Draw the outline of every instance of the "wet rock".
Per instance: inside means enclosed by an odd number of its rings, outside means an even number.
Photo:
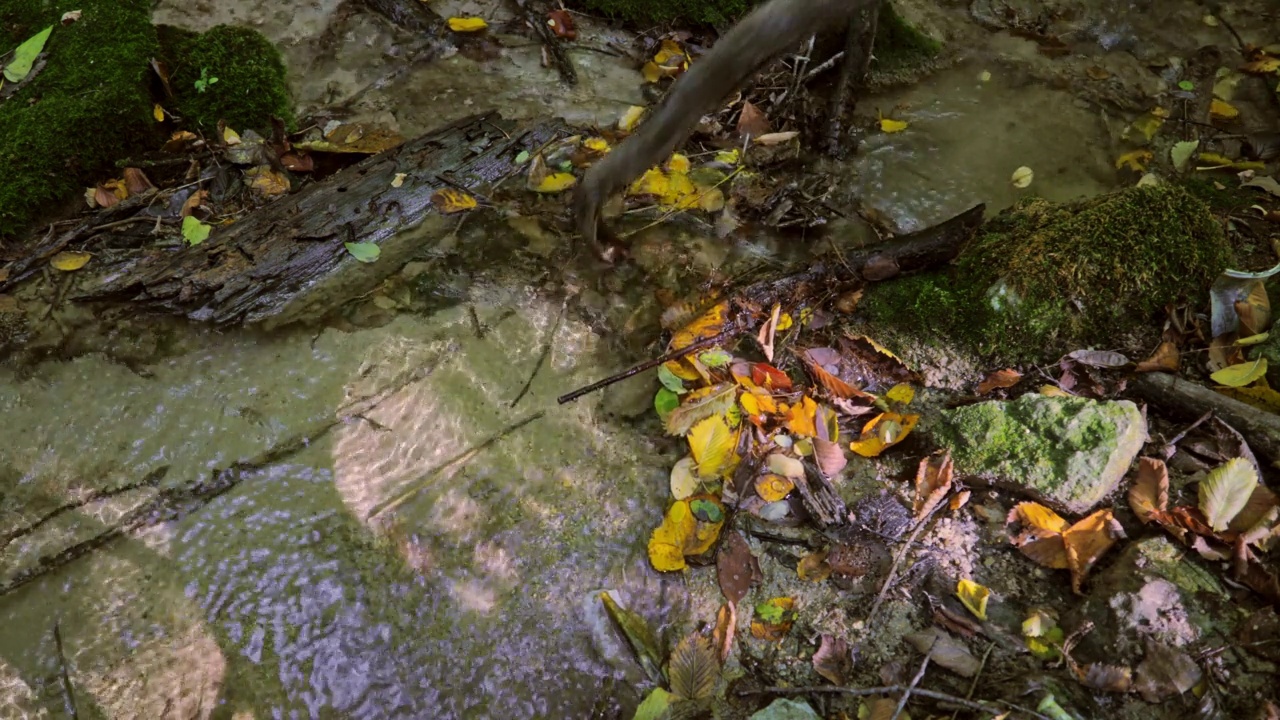
[[[1113,564],[1094,579],[1087,600],[1064,618],[1063,628],[1071,631],[1088,621],[1096,627],[1081,641],[1077,660],[1135,663],[1149,644],[1186,648],[1217,631],[1230,632],[1238,610],[1227,602],[1226,592],[1216,577],[1166,537],[1154,537],[1130,544]]]
[[[749,720],[820,720],[820,716],[804,701],[779,698],[763,709],[751,715]]]
[[[1025,395],[1015,400],[984,402],[944,412],[932,431],[937,443],[951,450],[956,472],[1023,493],[1060,510],[1075,514],[1086,513],[1116,489],[1146,438],[1146,422],[1132,401],[1095,401],[1084,398],[1053,398],[1037,395]]]

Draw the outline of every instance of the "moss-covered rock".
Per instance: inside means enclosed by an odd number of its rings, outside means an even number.
[[[899,15],[892,2],[887,2],[882,6],[878,20],[873,52],[875,62],[872,67],[873,73],[877,75],[898,73],[919,67],[938,55],[941,49],[941,43],[919,31]]]
[[[961,254],[952,270],[921,274],[872,287],[862,305],[869,321],[914,333],[930,333],[956,340],[991,358],[1008,361],[1047,360],[1066,350],[1090,346],[1115,347],[1133,332],[1150,327],[1165,304],[1183,298],[1203,303],[1212,280],[1230,263],[1230,247],[1207,207],[1178,186],[1133,188],[1083,201],[1058,205],[1039,199],[1026,200],[992,220]]]
[[[1137,407],[1130,401],[1099,402],[1083,398],[1055,398],[1032,394],[1007,402],[994,401],[965,406],[942,413],[931,432],[938,444],[951,450],[957,473],[982,478],[994,485],[1012,488],[1063,511],[1085,514],[1118,486],[1146,439],[1146,422]]]
[[[729,25],[758,3],[751,0],[578,0],[571,5],[577,5],[588,11],[641,26],[670,23],[721,26]]]
[[[238,132],[247,129],[267,130],[273,116],[282,119],[291,131],[296,124],[286,79],[286,71],[279,52],[269,40],[257,31],[247,28],[223,25],[211,29],[197,36],[167,28],[161,35],[172,68],[171,85],[176,95],[176,109],[187,123],[208,131],[221,119]]]
[[[156,34],[150,20],[151,0],[0,0],[0,53],[6,53],[48,26],[54,26],[45,48],[47,63],[26,85],[0,103],[0,217],[0,238],[10,238],[25,230],[35,217],[52,203],[74,197],[116,159],[155,141],[152,104],[148,86],[149,60],[157,54]],[[71,10],[81,10],[80,20],[65,26],[58,23],[62,15]]]

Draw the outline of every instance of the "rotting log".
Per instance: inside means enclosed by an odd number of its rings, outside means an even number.
[[[1193,418],[1212,410],[1214,414],[1241,434],[1254,452],[1265,457],[1272,463],[1280,463],[1280,416],[1263,411],[1198,384],[1166,374],[1153,372],[1139,375],[1128,384],[1129,390],[1146,401],[1175,416]]]
[[[572,130],[559,123],[541,123],[522,129],[493,111],[470,116],[362,161],[264,207],[229,226],[215,230],[201,245],[176,248],[140,247],[115,260],[87,266],[71,298],[78,301],[125,301],[142,311],[173,313],[217,325],[244,323],[275,327],[310,317],[375,287],[413,254],[446,237],[459,220],[442,216],[430,201],[435,190],[452,186],[477,193],[515,171],[515,157],[525,150],[531,151]],[[380,246],[381,258],[378,263],[360,264],[345,250],[345,243],[371,243]],[[75,244],[60,236],[47,241],[62,248]],[[393,182],[403,172],[403,183]]]

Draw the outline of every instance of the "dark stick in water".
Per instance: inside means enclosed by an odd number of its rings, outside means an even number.
[[[667,157],[686,140],[701,117],[714,109],[749,77],[775,57],[824,29],[844,28],[855,13],[871,5],[877,0],[770,0],[745,17],[717,42],[710,52],[690,65],[689,69],[677,80],[663,104],[630,136],[590,168],[575,191],[574,211],[579,233],[606,261],[615,261],[620,247],[602,247],[598,235],[610,233],[600,219],[601,207],[606,199]]]

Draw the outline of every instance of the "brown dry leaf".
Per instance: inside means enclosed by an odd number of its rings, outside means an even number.
[[[1101,509],[1075,523],[1063,533],[1063,537],[1074,591],[1079,595],[1084,580],[1088,572],[1096,562],[1118,539],[1113,533],[1114,518],[1111,509]]]
[[[967,678],[973,677],[981,667],[981,662],[971,654],[965,645],[939,629],[935,628],[928,629],[907,635],[905,639],[921,653],[930,655],[934,663]]]
[[[124,183],[129,195],[137,195],[154,188],[154,186],[146,175],[141,169],[132,167],[125,167],[123,173],[123,177]]]
[[[718,610],[716,623],[713,633],[713,644],[718,651],[721,665],[727,660],[730,653],[736,633],[736,605],[732,602],[725,602]]]
[[[1009,368],[991,371],[979,384],[977,388],[977,394],[982,395],[988,394],[995,389],[1009,388],[1017,384],[1022,379],[1022,374],[1016,370]]]
[[[762,111],[748,101],[744,101],[742,109],[737,126],[737,130],[740,135],[749,135],[753,137],[759,137],[770,132],[769,121]]]
[[[1144,700],[1151,703],[1158,703],[1169,697],[1185,693],[1197,685],[1202,677],[1202,670],[1190,656],[1178,649],[1162,644],[1153,644],[1147,648],[1146,656],[1136,669],[1136,681],[1134,689],[1141,694]]]
[[[844,685],[852,668],[852,657],[846,640],[825,634],[821,636],[819,648],[812,658],[812,662],[814,669],[817,673],[837,686]]]
[[[1153,513],[1167,510],[1169,481],[1168,470],[1163,460],[1143,456],[1139,461],[1137,476],[1127,495],[1130,507],[1144,524],[1151,522]]]
[[[829,550],[822,550],[807,554],[797,563],[797,574],[800,579],[812,582],[822,582],[829,578],[832,573],[832,567],[827,561]]]
[[[204,190],[199,190],[190,194],[183,203],[180,213],[180,217],[186,217],[191,215],[195,210],[204,205],[208,198],[208,191]]]
[[[800,355],[806,368],[813,377],[814,381],[830,393],[832,397],[842,399],[854,399],[870,403],[876,400],[874,396],[861,390],[846,382],[827,370],[809,354],[818,351],[825,350],[834,354],[834,351],[826,348],[809,349]]]
[[[671,653],[668,669],[671,691],[675,698],[685,700],[699,700],[711,697],[714,693],[720,674],[720,664],[708,638],[695,634],[684,638]]]
[[[547,13],[547,24],[557,36],[563,38],[571,40],[576,39],[577,35],[573,19],[571,15],[565,10],[552,10]]]
[[[1180,366],[1180,353],[1176,344],[1169,341],[1164,341],[1158,347],[1151,357],[1138,363],[1136,367],[1137,372],[1177,372]]]
[[[820,438],[814,438],[814,459],[821,473],[829,478],[838,474],[846,467],[848,459],[841,445],[837,442]]]
[[[949,507],[952,512],[957,511],[965,506],[968,502],[971,496],[971,492],[968,490],[963,490],[953,496],[949,502]]]
[[[244,174],[248,180],[248,186],[262,197],[274,197],[286,194],[290,191],[290,182],[286,176],[266,165],[245,169]]]
[[[1111,73],[1102,67],[1095,65],[1090,65],[1085,71],[1087,76],[1091,79],[1099,81],[1107,79],[1111,77]]]
[[[1031,502],[1024,502],[1015,506],[1009,513],[1006,519],[1006,526],[1011,542],[1025,554],[1040,565],[1055,569],[1065,569],[1069,567],[1068,555],[1062,534],[1067,528],[1067,522],[1051,510],[1037,503]]]
[[[1094,663],[1084,667],[1079,673],[1081,683],[1087,687],[1101,691],[1122,693],[1129,692],[1132,686],[1132,670],[1127,667],[1106,665],[1099,663]]]
[[[720,588],[725,597],[736,605],[745,597],[752,585],[760,581],[763,577],[757,559],[751,552],[747,542],[740,532],[735,530],[724,535],[717,556],[717,575]]]
[[[892,720],[897,710],[898,701],[892,698],[880,696],[866,697],[861,703],[858,713],[859,720]],[[900,719],[909,720],[904,712]]]
[[[774,341],[777,328],[780,319],[781,305],[777,303],[774,303],[770,317],[766,322],[762,323],[757,336],[757,341],[761,348],[767,360],[771,363],[773,362],[774,346]]]
[[[1266,486],[1258,484],[1254,489],[1245,505],[1236,515],[1227,526],[1229,530],[1243,533],[1256,527],[1268,519],[1273,509],[1280,505],[1280,498]]]
[[[949,451],[944,451],[940,456],[938,453],[922,458],[919,464],[915,481],[915,497],[913,503],[914,516],[918,519],[928,515],[951,489],[954,468]]]

